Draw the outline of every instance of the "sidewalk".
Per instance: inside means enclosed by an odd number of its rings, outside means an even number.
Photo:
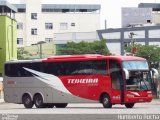
[[[153,99],[151,102],[151,103],[160,105],[160,99]]]
[[[0,99],[0,103],[3,103],[4,101],[4,99]]]
[[[4,101],[4,93],[0,88],[0,103],[3,103]]]

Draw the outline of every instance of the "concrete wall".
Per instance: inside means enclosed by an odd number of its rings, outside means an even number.
[[[51,43],[46,43],[42,44],[42,48],[40,52],[40,44],[28,46],[24,47],[24,50],[28,52],[28,55],[24,56],[25,58],[32,59],[40,58],[40,53],[42,53],[42,57],[45,58],[50,57],[48,56],[52,56],[56,54],[56,47],[53,42],[49,42]]]
[[[17,26],[16,21],[7,16],[0,16],[0,77],[3,72],[4,67],[3,67],[5,62],[10,60],[17,59],[17,29],[16,31]]]
[[[153,22],[152,8],[137,8],[127,7],[129,8],[125,7],[127,8],[122,8],[122,27],[126,27],[130,24],[134,25],[139,24],[146,24],[148,19],[149,20],[152,22]]]

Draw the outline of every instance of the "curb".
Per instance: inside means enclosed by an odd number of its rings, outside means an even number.
[[[4,101],[4,99],[0,99],[0,103],[3,103]]]
[[[155,103],[156,103],[160,104],[160,99],[154,99],[150,102]]]

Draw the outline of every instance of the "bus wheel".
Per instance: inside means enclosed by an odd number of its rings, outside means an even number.
[[[125,104],[126,108],[133,108],[134,104],[135,103],[127,103]]]
[[[102,102],[104,108],[112,108],[112,106],[109,95],[105,94],[102,96],[102,98],[101,102]]]
[[[59,108],[64,108],[69,104],[67,103],[58,103],[54,105],[56,106],[54,107]]]
[[[23,94],[22,101],[23,105],[24,103],[25,108],[32,108],[33,106],[34,105],[32,100],[31,99],[30,95],[26,94],[24,96]]]
[[[41,108],[46,107],[44,105],[42,96],[40,94],[36,94],[38,95],[35,95],[34,99],[34,103],[37,108]]]

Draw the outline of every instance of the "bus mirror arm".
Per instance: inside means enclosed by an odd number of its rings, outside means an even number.
[[[158,78],[159,76],[158,70],[157,70],[154,68],[152,68],[151,71],[151,77],[154,78]]]
[[[129,79],[129,71],[127,69],[123,68],[123,70],[125,74],[125,78],[126,80]]]

